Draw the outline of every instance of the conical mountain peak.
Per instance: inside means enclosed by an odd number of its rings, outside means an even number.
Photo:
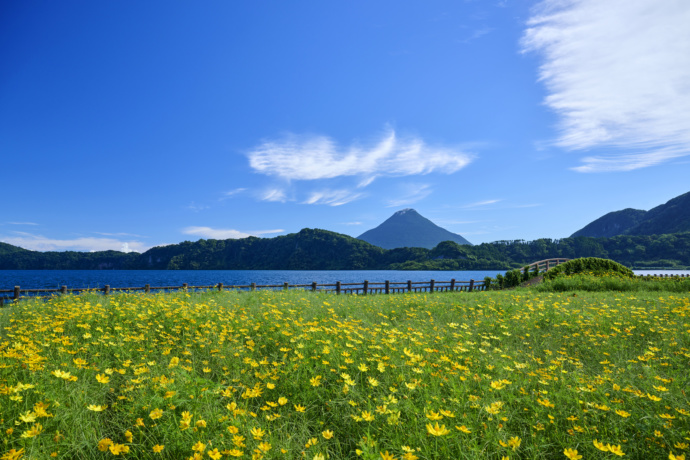
[[[379,226],[362,234],[358,238],[385,249],[391,249],[403,247],[420,247],[430,249],[434,247],[439,243],[445,241],[453,241],[459,244],[472,245],[465,238],[440,227],[421,215],[415,209],[407,208],[396,212]]]

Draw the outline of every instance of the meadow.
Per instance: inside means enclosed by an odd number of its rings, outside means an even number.
[[[104,458],[167,459],[247,458],[260,459],[504,459],[657,458],[684,459],[690,445],[690,293],[667,292],[543,292],[521,289],[510,291],[352,296],[305,292],[227,292],[59,296],[46,300],[24,301],[0,310],[0,455],[2,459],[95,459]]]

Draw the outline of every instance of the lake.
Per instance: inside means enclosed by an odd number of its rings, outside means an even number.
[[[311,271],[287,270],[0,270],[0,289],[12,289],[15,285],[30,289],[37,288],[57,289],[64,285],[70,288],[101,288],[108,284],[112,287],[142,287],[147,284],[154,286],[181,286],[184,282],[190,286],[213,285],[220,283],[227,285],[248,285],[253,282],[258,285],[293,284],[309,284],[315,281],[319,284],[332,284],[339,280],[343,283],[379,282],[428,281],[432,279],[439,281],[449,281],[454,278],[458,281],[482,280],[487,276],[495,277],[499,273],[503,274],[506,270],[480,271],[404,271],[382,270],[315,270]]]
[[[184,282],[191,286],[223,284],[228,285],[248,285],[253,282],[258,285],[291,284],[309,284],[315,281],[319,284],[332,284],[338,281],[345,283],[360,283],[367,279],[371,283],[389,281],[393,282],[418,281],[449,281],[453,279],[459,281],[482,280],[487,276],[495,277],[499,273],[504,274],[506,270],[478,271],[404,271],[382,270],[317,270],[309,271],[287,270],[0,270],[0,289],[11,289],[15,286],[31,289],[36,288],[57,289],[64,285],[70,288],[101,288],[108,284],[112,287],[142,287],[147,284],[154,286],[181,286]],[[690,274],[689,270],[635,270],[635,274]]]

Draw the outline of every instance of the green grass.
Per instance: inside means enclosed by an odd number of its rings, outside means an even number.
[[[0,456],[20,452],[27,458],[97,459],[114,457],[113,451],[124,450],[118,457],[144,459],[217,458],[342,458],[387,459],[565,458],[564,449],[576,449],[583,458],[614,458],[622,451],[626,458],[668,458],[670,452],[680,456],[690,445],[690,403],[686,394],[690,384],[690,296],[687,292],[542,292],[519,290],[496,292],[343,296],[306,292],[228,292],[65,296],[46,301],[24,301],[0,311]]]

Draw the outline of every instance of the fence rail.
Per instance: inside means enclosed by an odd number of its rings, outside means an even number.
[[[572,259],[564,258],[553,258],[551,259],[547,259],[535,262],[526,266],[521,269],[523,272],[528,271],[534,271],[535,267],[538,268],[538,272],[543,272],[555,267]]]
[[[147,284],[143,287],[113,287],[106,285],[102,288],[69,288],[63,285],[60,289],[34,288],[28,289],[17,286],[12,289],[0,289],[0,307],[7,301],[17,301],[23,298],[43,298],[58,294],[102,293],[104,295],[108,295],[116,291],[121,292],[131,292],[142,291],[147,294],[153,291],[196,291],[217,289],[218,291],[229,290],[247,290],[252,291],[264,289],[277,290],[304,289],[314,291],[341,294],[386,294],[408,292],[432,292],[463,291],[467,292],[482,291],[486,289],[484,281],[458,281],[454,279],[447,281],[438,281],[433,280],[427,281],[414,282],[410,280],[403,282],[370,282],[366,280],[361,283],[343,283],[339,281],[332,284],[319,284],[315,282],[308,284],[290,284],[286,282],[282,284],[264,285],[258,285],[254,283],[247,285],[226,285],[219,283],[213,285],[189,286],[186,282],[180,286],[151,286]]]

